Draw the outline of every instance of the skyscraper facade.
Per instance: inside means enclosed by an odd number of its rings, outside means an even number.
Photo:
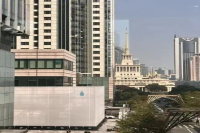
[[[76,86],[76,57],[71,51],[71,36],[70,32],[71,24],[71,13],[69,9],[70,5],[71,5],[68,0],[29,0],[30,6],[29,18],[30,28],[30,36],[26,37],[17,37],[17,45],[13,48],[12,52],[16,53],[15,62],[15,86]]]
[[[14,45],[16,40],[15,36],[22,36],[27,34],[29,30],[25,27],[29,27],[28,26],[26,22],[26,18],[29,16],[26,16],[26,12],[28,12],[29,1],[23,0],[0,0],[0,128],[4,128],[13,125],[13,118],[14,96],[14,54],[10,52],[11,49]]]
[[[87,51],[88,63],[87,61],[88,67],[88,73],[90,73],[95,77],[113,77],[114,63],[114,51],[115,53],[114,46],[114,0],[90,0],[92,1],[88,1],[87,8]]]
[[[199,53],[200,51],[200,38],[180,38],[175,36],[174,39],[174,68],[177,80],[183,80],[190,81],[191,79],[190,58],[196,54],[194,53]]]
[[[190,60],[190,66],[191,76],[190,74],[191,78],[191,81],[200,81],[200,54],[196,54],[196,55],[191,57]]]

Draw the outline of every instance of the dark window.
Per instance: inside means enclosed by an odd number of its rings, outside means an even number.
[[[38,47],[38,42],[34,42],[34,47]]]
[[[100,34],[93,34],[93,37],[100,37]]]
[[[38,24],[34,24],[34,28],[38,28]]]
[[[93,45],[93,48],[100,48],[100,45]]]
[[[93,22],[93,25],[100,25],[100,22]]]
[[[51,20],[51,17],[44,17],[44,20]]]
[[[44,11],[44,14],[51,14],[51,11]]]
[[[38,5],[34,5],[34,10],[38,10]]]
[[[34,34],[38,34],[38,30],[34,30]]]
[[[39,77],[38,80],[38,86],[47,86],[46,83],[46,78],[44,77],[45,78]]]
[[[51,0],[44,0],[44,2],[51,2]]]
[[[93,65],[98,66],[101,64],[98,62],[94,62]]]
[[[99,2],[101,0],[93,0],[93,2]]]
[[[93,51],[93,54],[100,54],[100,51]]]
[[[55,78],[47,78],[47,86],[55,86]]]
[[[38,36],[34,36],[34,40],[38,40]]]
[[[100,71],[100,68],[93,68],[93,71]]]
[[[38,22],[38,18],[34,18],[34,22]]]
[[[100,42],[100,40],[98,39],[94,39],[93,42]]]
[[[51,8],[51,5],[44,5],[44,8]]]
[[[93,28],[93,31],[100,31],[100,28]]]
[[[21,45],[29,45],[29,42],[21,42]]]
[[[34,0],[34,3],[38,3],[38,0]]]
[[[51,45],[51,42],[44,42],[44,45]]]
[[[44,33],[51,33],[51,30],[44,30]]]
[[[21,39],[29,39],[29,36],[21,36]]]
[[[93,14],[99,14],[101,12],[99,11],[93,11]]]
[[[100,60],[100,57],[93,57],[93,60]]]
[[[93,5],[93,8],[100,8],[100,5]]]
[[[34,12],[34,16],[38,16],[38,12]]]
[[[95,20],[99,20],[101,18],[97,16],[94,16],[93,19]]]
[[[51,36],[44,36],[44,39],[51,39]]]
[[[44,23],[44,26],[48,27],[51,26],[51,23]]]
[[[95,74],[92,76],[96,77],[100,77],[100,74]]]

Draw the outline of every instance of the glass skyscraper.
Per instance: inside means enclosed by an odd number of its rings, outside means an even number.
[[[191,77],[190,66],[190,58],[195,55],[195,54],[200,52],[200,38],[180,38],[175,36],[174,39],[174,68],[176,75],[176,79],[178,80],[182,80],[189,81],[191,80],[190,75]]]
[[[26,17],[26,10],[25,10],[27,5],[26,0],[13,0],[12,2],[9,0],[0,0],[0,52],[0,128],[5,128],[13,125],[13,116],[14,96],[14,54],[10,52],[11,47],[13,47],[15,42],[15,36],[19,36],[26,35],[25,33],[26,25],[25,21]]]

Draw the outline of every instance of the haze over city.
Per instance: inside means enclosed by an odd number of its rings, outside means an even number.
[[[124,48],[124,38],[123,33],[126,29],[122,30],[125,26],[121,24],[125,24],[127,27],[127,23],[129,24],[130,38],[130,49],[132,54],[134,58],[139,58],[141,63],[143,63],[150,67],[166,67],[172,69],[174,68],[173,55],[173,42],[174,34],[176,34],[180,37],[200,37],[200,2],[199,0],[169,0],[165,1],[157,0],[115,0],[115,9],[116,13],[115,18],[117,22],[115,24],[115,31],[120,33],[120,46]]]

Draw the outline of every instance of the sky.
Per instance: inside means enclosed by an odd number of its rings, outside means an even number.
[[[119,46],[124,47],[125,43],[124,39],[125,37],[125,31],[127,27],[129,30],[129,40],[130,50],[134,58],[140,59],[140,64],[145,64],[150,67],[165,67],[169,69],[174,69],[174,56],[173,42],[174,34],[180,37],[200,37],[200,0],[115,0],[115,37],[116,45]]]

